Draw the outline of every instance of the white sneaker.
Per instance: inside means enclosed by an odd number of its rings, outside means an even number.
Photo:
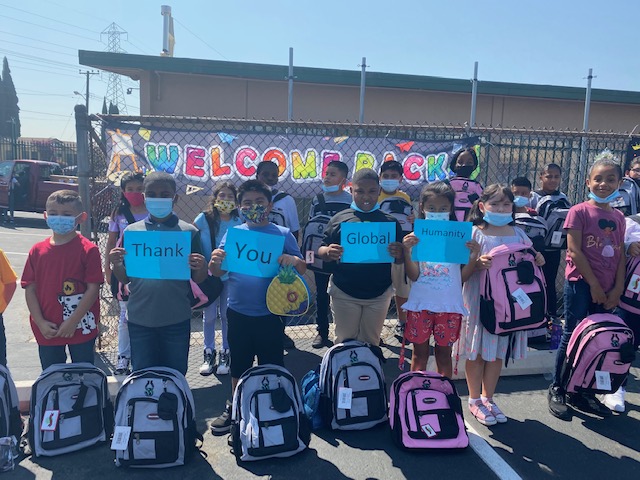
[[[615,412],[622,413],[625,411],[625,395],[626,391],[624,387],[620,387],[617,391],[611,394],[607,394],[603,396],[603,404],[611,410]]]
[[[217,375],[225,375],[229,374],[230,368],[230,359],[229,350],[220,350],[219,355],[218,366],[216,372]]]
[[[215,352],[210,349],[205,349],[204,354],[204,358],[203,363],[199,369],[199,373],[204,376],[212,374],[214,369],[215,359]]]

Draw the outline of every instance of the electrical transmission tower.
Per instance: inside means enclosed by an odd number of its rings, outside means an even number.
[[[106,95],[107,102],[109,102],[117,107],[120,114],[127,114],[127,109],[120,75],[112,72],[108,73],[108,81]],[[128,33],[115,23],[111,23],[106,29],[101,32],[101,38],[103,35],[107,36],[107,47],[106,51],[116,53],[127,53],[120,47],[120,37],[124,35],[127,38]]]

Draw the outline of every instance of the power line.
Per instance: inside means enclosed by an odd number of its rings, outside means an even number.
[[[28,60],[38,61],[39,63],[43,63],[52,64],[56,66],[60,66],[65,68],[69,68],[76,69],[78,64],[75,65],[70,63],[53,60],[48,59],[44,57],[22,53],[17,51],[5,49],[0,48],[0,52],[6,53],[21,58]]]
[[[15,10],[48,20],[53,21],[60,24],[66,25],[95,34],[97,34],[100,32],[95,31],[69,23],[56,19],[38,14],[12,6],[0,3],[0,5],[10,9]]]
[[[17,34],[11,32],[3,31],[0,30],[0,33],[4,34],[18,37],[42,43],[46,43],[46,44],[59,47],[77,52],[79,50],[76,48],[67,46],[35,38]]]
[[[72,75],[65,73],[61,73],[49,70],[32,69],[32,68],[21,67],[20,70],[22,70],[38,72],[57,75],[61,76],[65,76],[75,78],[77,78],[77,75]]]
[[[67,115],[57,114],[53,113],[36,111],[28,110],[21,109],[20,111],[30,113],[44,115],[52,116],[61,117],[67,118]]]
[[[38,27],[58,32],[67,35],[74,36],[80,38],[87,39],[93,41],[99,42],[99,40],[85,36],[72,33],[46,26],[9,16],[0,14],[0,17],[6,18],[12,20],[24,23]]]
[[[192,31],[185,25],[180,22],[177,18],[173,17],[173,20],[181,26],[197,39],[199,40],[208,47],[214,51],[224,59],[229,61],[229,59],[219,51],[212,46]]]
[[[26,45],[23,43],[16,42],[12,42],[7,40],[2,40],[3,43],[16,45],[20,46],[24,48],[29,48],[36,49],[40,51],[45,51],[55,53],[59,55],[63,55],[72,57],[77,58],[77,55],[61,52],[54,50],[43,48],[44,47]]]

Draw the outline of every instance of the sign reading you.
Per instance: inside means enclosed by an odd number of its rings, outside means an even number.
[[[188,260],[188,256],[191,252],[191,232],[159,231],[127,231],[124,237],[126,271],[128,276],[137,278],[183,280],[189,280],[191,276]]]
[[[341,261],[344,263],[393,263],[394,259],[388,252],[388,245],[396,240],[396,222],[370,222],[354,223],[348,222],[341,225],[341,245],[344,249]]]
[[[263,233],[237,228],[232,228],[227,231],[224,248],[226,253],[225,259],[222,265],[222,270],[239,273],[252,276],[268,278],[276,276],[279,269],[278,258],[282,255],[285,241],[284,236]]]
[[[414,226],[414,234],[419,238],[419,242],[412,250],[412,260],[417,261],[442,262],[458,264],[464,264],[468,263],[470,251],[465,244],[471,240],[472,228],[472,223],[465,222],[432,220],[416,219]]]

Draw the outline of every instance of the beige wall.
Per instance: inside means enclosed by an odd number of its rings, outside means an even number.
[[[257,119],[287,119],[287,82],[264,81],[203,75],[144,72],[141,76],[141,113],[156,115],[208,116]],[[368,87],[365,94],[365,122],[394,123],[461,124],[469,120],[470,94]],[[476,124],[481,125],[566,129],[582,129],[584,102],[534,98],[478,95]],[[359,87],[295,83],[294,88],[294,119],[321,121],[357,121],[359,112]],[[631,131],[640,121],[640,105],[629,105],[593,102],[591,106],[590,130]]]

